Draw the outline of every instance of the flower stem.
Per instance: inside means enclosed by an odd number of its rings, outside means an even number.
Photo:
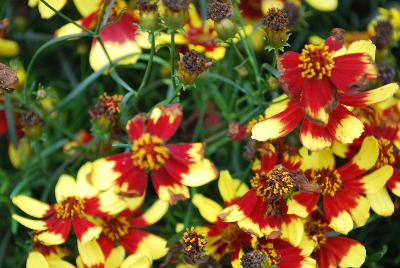
[[[170,54],[171,72],[171,81],[174,92],[178,89],[177,88],[175,80],[175,51],[176,53],[175,46],[175,30],[172,30],[171,33],[171,39]]]
[[[145,71],[144,77],[137,91],[137,97],[139,96],[142,90],[145,86],[146,85],[151,72],[153,61],[154,56],[155,52],[155,36],[153,31],[152,30],[149,34],[151,41],[151,48],[149,60]]]

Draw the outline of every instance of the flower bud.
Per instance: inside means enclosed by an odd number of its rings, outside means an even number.
[[[263,23],[266,34],[267,47],[270,49],[281,49],[285,46],[289,36],[288,33],[287,35],[289,22],[286,12],[280,9],[276,8],[270,8],[267,13],[262,19],[262,23]]]
[[[189,18],[188,8],[189,6],[190,0],[162,0],[163,5],[164,7],[164,11],[162,15],[162,18],[165,24],[169,29],[176,30],[181,28],[188,22]]]
[[[106,93],[102,94],[104,95],[99,96],[98,102],[94,107],[89,110],[89,114],[92,120],[95,129],[103,133],[114,130],[114,129],[118,128],[119,117],[120,109],[120,104],[122,100],[122,95],[116,95],[110,96]]]
[[[142,28],[143,29],[147,31],[155,31],[159,29],[160,28],[159,21],[159,16],[157,3],[156,1],[146,0],[137,0],[137,6],[140,12],[140,19],[139,23]]]
[[[235,36],[238,30],[236,25],[232,22],[230,18],[232,15],[232,5],[230,0],[214,0],[209,4],[208,9],[208,18],[212,19],[214,22],[215,29],[217,33],[219,38],[225,41]]]
[[[213,63],[213,62],[206,59],[203,54],[194,50],[192,50],[184,54],[180,54],[180,59],[178,63],[178,76],[181,82],[186,85],[194,83],[200,75],[208,69]]]
[[[42,120],[38,114],[32,111],[26,111],[22,113],[21,118],[21,122],[22,128],[27,137],[33,139],[37,139],[40,137],[42,128],[42,126],[41,128]]]

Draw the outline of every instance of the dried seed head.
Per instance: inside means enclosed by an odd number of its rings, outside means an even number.
[[[149,0],[136,0],[136,4],[139,10],[139,11],[144,12],[153,11],[157,11],[158,8],[157,1]]]
[[[299,6],[294,3],[285,1],[283,9],[285,12],[288,18],[289,23],[288,26],[291,29],[293,29],[296,25],[298,22],[300,18],[300,10]]]
[[[289,23],[289,20],[287,15],[285,11],[281,9],[275,8],[270,8],[267,13],[262,19],[262,22],[265,27],[269,30],[276,32],[286,31],[288,27]]]
[[[115,95],[109,96],[106,92],[100,96],[96,105],[89,110],[89,114],[98,129],[100,129],[104,131],[108,131],[111,127],[115,127],[118,125],[120,109],[120,104],[122,100],[123,96],[121,95]]]
[[[199,75],[206,71],[214,62],[205,58],[203,54],[194,50],[190,50],[190,51],[184,54],[185,55],[180,54],[180,60],[178,63],[179,66],[178,71],[178,75],[180,79],[183,84],[191,84],[197,79]]]
[[[396,73],[395,68],[393,68],[390,64],[386,63],[379,63],[378,65],[377,63],[378,75],[378,81],[382,84],[387,84],[393,82],[395,79]]]
[[[21,125],[25,134],[29,137],[35,139],[40,137],[41,133],[41,128],[42,120],[40,116],[36,113],[32,111],[24,111],[21,115]]]
[[[8,89],[14,84],[18,82],[18,79],[16,71],[7,66],[7,65],[0,63],[0,89],[6,90]]]
[[[183,252],[185,261],[190,264],[196,264],[203,259],[205,249],[206,241],[205,237],[201,234],[196,231],[194,227],[189,228],[191,229],[187,229],[182,238],[183,248]]]
[[[393,27],[391,23],[389,21],[383,20],[379,21],[375,27],[375,31],[377,33],[371,39],[378,49],[383,49],[389,46],[390,44],[393,31]]]
[[[241,259],[241,264],[243,268],[262,268],[267,258],[268,257],[264,254],[258,251],[254,251],[244,254]]]
[[[227,18],[231,17],[232,13],[232,4],[230,0],[214,0],[209,4],[208,9],[208,18],[212,19],[214,21],[218,22],[226,18]]]
[[[180,12],[182,10],[187,10],[189,6],[190,0],[163,0],[163,3],[165,6],[166,7],[172,11],[176,12]]]

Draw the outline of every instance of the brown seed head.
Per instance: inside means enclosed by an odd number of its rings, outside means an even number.
[[[269,9],[266,15],[262,18],[262,22],[265,27],[269,30],[273,31],[274,32],[279,32],[287,30],[287,29],[289,25],[289,20],[287,15],[285,11],[281,9],[276,8],[273,8]]]
[[[190,1],[191,0],[162,0],[164,5],[169,9],[174,12],[178,12],[182,10],[188,9]]]
[[[226,18],[228,18],[232,16],[232,4],[230,0],[224,1],[226,0],[214,0],[209,4],[208,9],[208,18],[218,22]]]

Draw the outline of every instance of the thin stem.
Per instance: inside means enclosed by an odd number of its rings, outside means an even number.
[[[67,16],[61,12],[52,7],[51,5],[44,0],[40,0],[40,2],[41,2],[47,6],[50,9],[54,12],[59,16],[70,23],[71,23],[94,36],[96,35],[96,32],[93,31],[83,26],[71,19]]]
[[[233,40],[231,40],[231,43],[230,41],[232,47],[234,48],[235,52],[241,61],[242,62],[245,60],[243,56],[239,50],[237,46]]]
[[[172,30],[171,33],[171,41],[170,54],[171,72],[171,81],[174,92],[176,92],[177,88],[175,80],[175,51],[176,53],[175,46],[175,30]]]
[[[145,86],[146,85],[151,72],[153,61],[154,56],[155,52],[155,36],[153,31],[152,30],[149,34],[151,41],[151,48],[149,60],[145,71],[144,77],[137,91],[137,97],[139,96],[142,90]]]

